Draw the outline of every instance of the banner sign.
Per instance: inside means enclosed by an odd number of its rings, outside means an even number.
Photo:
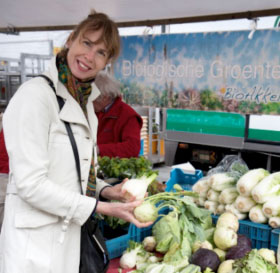
[[[115,76],[122,82],[122,91],[124,100],[131,105],[136,105],[175,108],[183,109],[221,111],[227,112],[265,114],[280,114],[280,32],[276,30],[257,30],[254,34],[252,39],[248,38],[249,31],[222,32],[185,34],[170,34],[122,37],[122,52],[114,67]]]

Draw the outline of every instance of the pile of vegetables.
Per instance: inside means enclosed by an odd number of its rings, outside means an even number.
[[[239,221],[248,218],[253,222],[258,223],[268,223],[272,228],[280,228],[280,172],[270,173],[266,170],[262,168],[250,169],[252,170],[246,169],[246,165],[242,164],[244,168],[239,172],[240,176],[235,172],[219,168],[207,174],[207,176],[200,179],[193,187],[193,191],[198,193],[199,197],[194,201],[201,207],[203,207],[215,214],[220,214],[226,211],[234,213],[238,217]]]
[[[120,267],[126,269],[133,269],[132,273],[229,273],[274,273],[278,272],[274,250],[264,249],[252,249],[250,239],[243,235],[237,233],[239,226],[238,218],[234,214],[227,212],[222,214],[218,219],[216,226],[214,228],[204,209],[200,209],[193,204],[189,197],[185,196],[180,198],[188,200],[184,205],[182,204],[177,207],[183,209],[176,213],[176,209],[161,217],[154,225],[152,229],[152,234],[144,239],[142,243],[130,242],[128,248],[124,253],[120,260]],[[205,221],[201,221],[200,217],[205,214],[206,216]],[[187,216],[183,214],[187,211]],[[177,194],[175,198],[179,198]],[[179,202],[186,202],[177,200]]]
[[[191,198],[197,197],[196,193],[185,191],[180,191],[176,192],[165,192],[156,194],[145,198],[143,203],[135,209],[134,213],[136,218],[143,222],[153,221],[157,220],[152,228],[152,235],[144,239],[143,244],[143,248],[147,251],[154,251],[160,255],[160,259],[152,258],[155,262],[151,262],[150,255],[144,256],[147,258],[145,261],[137,262],[134,264],[139,272],[180,272],[181,268],[185,270],[189,263],[189,259],[192,255],[192,248],[195,243],[200,242],[205,242],[212,239],[214,230],[212,223],[211,213],[207,210],[198,208]],[[129,262],[124,264],[122,255],[122,259],[121,268],[131,268]],[[149,271],[151,267],[154,270],[155,266],[168,271]],[[185,272],[198,272],[199,267],[192,266],[188,270],[197,268],[197,271],[182,271]],[[126,251],[125,254],[130,253]]]

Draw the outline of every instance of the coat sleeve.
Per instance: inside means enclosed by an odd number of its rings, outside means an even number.
[[[140,151],[141,145],[141,138],[140,140],[141,135],[140,134],[142,126],[142,118],[137,115],[133,115],[126,121],[119,132],[121,141],[114,143],[98,144],[99,151],[99,155],[101,156],[118,157],[123,158],[138,157]]]
[[[71,220],[82,226],[94,209],[96,204],[96,199],[81,195],[78,191],[73,190],[73,186],[77,182],[77,178],[73,176],[73,180],[66,181],[68,186],[63,185],[59,180],[54,177],[50,178],[49,171],[50,166],[54,164],[50,159],[48,142],[50,126],[54,116],[52,104],[57,103],[52,90],[47,85],[39,84],[44,80],[37,78],[25,83],[17,92],[10,102],[5,112],[3,119],[3,125],[5,136],[6,145],[10,160],[10,170],[20,198],[32,208],[47,213],[65,218],[71,214]],[[70,160],[62,156],[60,161],[55,164],[64,164],[65,160]],[[75,168],[72,157],[69,164],[73,164],[73,171]],[[69,156],[71,151],[72,152],[69,146]],[[56,170],[59,171],[59,166]]]

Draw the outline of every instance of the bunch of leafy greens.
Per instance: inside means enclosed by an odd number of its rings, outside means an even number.
[[[260,255],[256,249],[254,249],[251,251],[242,258],[237,260],[233,263],[233,273],[278,273],[277,265],[270,262],[265,259]]]
[[[210,213],[208,210],[202,209],[197,207],[187,195],[183,197],[177,197],[177,200],[172,200],[164,202],[174,209],[159,220],[153,227],[152,232],[156,239],[157,244],[155,249],[159,252],[164,254],[163,262],[172,262],[181,260],[191,256],[192,252],[192,245],[197,241],[211,240],[208,236],[209,233],[205,231],[212,228],[212,221]],[[210,237],[213,235],[210,232]]]
[[[209,211],[204,209],[198,208],[194,203],[191,196],[195,193],[182,191],[184,192],[161,193],[145,198],[145,201],[141,204],[148,202],[155,204],[159,208],[164,208],[164,211],[159,210],[159,216],[163,216],[152,226],[152,234],[155,238],[156,242],[156,251],[161,253],[163,256],[161,262],[151,263],[149,261],[143,262],[140,268],[132,272],[142,273],[157,272],[161,273],[166,272],[170,273],[174,272],[200,272],[200,268],[193,265],[189,265],[189,258],[192,253],[192,245],[197,241],[203,241],[207,240],[211,241],[211,237],[213,236],[213,227],[211,215]],[[190,195],[186,196],[187,192]]]
[[[141,157],[121,158],[116,157],[112,158],[105,156],[103,157],[98,157],[98,166],[97,176],[103,179],[112,178],[116,178],[121,180],[125,178],[133,178],[140,177],[144,175],[149,176],[156,171],[152,171],[152,164],[149,160],[142,156]]]

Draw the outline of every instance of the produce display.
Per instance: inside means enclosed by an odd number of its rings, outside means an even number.
[[[244,162],[240,162],[239,173],[236,172],[239,159],[233,160],[224,168],[218,165],[217,169],[215,168],[209,172],[206,176],[197,181],[192,190],[200,195],[195,201],[198,206],[206,208],[214,214],[220,214],[226,211],[231,212],[237,216],[239,220],[249,218],[252,222],[268,224],[273,228],[280,228],[280,172],[270,173],[266,170],[262,168],[258,168],[249,170]],[[235,171],[231,168],[235,165]]]
[[[130,241],[128,248],[121,255],[119,273],[124,269],[132,273],[262,273],[278,273],[278,268],[276,256],[274,251],[266,248],[254,249],[255,242],[244,235],[238,233],[239,227],[244,221],[239,222],[239,220],[249,218],[252,222],[268,224],[273,227],[280,227],[280,172],[270,173],[262,168],[249,170],[245,162],[236,155],[225,157],[216,168],[210,170],[206,176],[198,180],[193,186],[191,191],[184,190],[180,185],[180,181],[174,185],[171,192],[156,191],[145,198],[146,189],[157,176],[149,168],[144,172],[140,172],[131,176],[126,191],[137,199],[143,199],[142,203],[134,211],[135,217],[141,222],[154,222],[146,237],[141,236],[141,241]],[[216,225],[212,222],[212,214],[218,214],[213,219],[217,219]]]
[[[138,242],[130,241],[128,247],[120,259],[120,266],[119,273],[124,269],[131,269],[130,273],[236,273],[278,273],[275,254],[273,250],[265,249],[252,249],[251,244],[251,240],[245,236],[237,233],[239,226],[239,222],[237,216],[230,212],[226,212],[221,214],[215,226],[213,225],[212,220],[208,211],[195,205],[189,196],[177,195],[181,192],[169,193],[170,199],[167,198],[159,204],[165,206],[171,205],[172,209],[166,212],[155,223],[152,228],[151,235],[144,238],[142,242]]]

